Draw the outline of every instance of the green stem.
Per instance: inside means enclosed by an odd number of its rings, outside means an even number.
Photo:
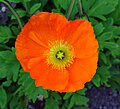
[[[69,19],[72,11],[73,9],[73,5],[74,7],[75,0],[71,0],[70,6],[69,6],[67,14],[67,19]]]
[[[23,28],[21,27],[23,27],[20,19],[17,13],[16,12],[7,1],[1,0],[0,1],[0,2],[4,3],[11,11],[16,18],[18,22],[21,29]]]
[[[83,13],[82,5],[81,0],[78,0],[79,11],[80,13],[80,17],[82,17]]]
[[[23,4],[27,12],[29,11],[28,7],[26,2],[23,2]]]

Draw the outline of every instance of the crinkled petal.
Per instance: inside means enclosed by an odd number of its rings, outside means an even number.
[[[68,84],[64,90],[62,91],[65,92],[73,92],[75,91],[83,88],[85,83],[90,81],[96,72],[97,66],[98,56],[97,52],[93,57],[84,59],[75,58],[73,64],[69,67],[67,69],[69,73],[69,77]]]
[[[63,16],[56,13],[52,13],[42,12],[38,14],[31,17],[30,21],[29,19],[29,24],[32,28],[33,31],[32,31],[40,41],[40,42],[44,43],[45,46],[48,46],[50,40],[51,41],[58,40],[59,38],[59,33],[64,25],[69,21]]]
[[[15,44],[16,52],[17,59],[19,60],[22,66],[27,73],[29,70],[30,70],[27,65],[29,60],[33,58],[42,57],[43,57],[44,51],[45,49],[46,51],[46,48],[40,45],[29,38],[28,35],[25,35],[29,33],[23,34],[25,33],[21,33],[18,37]]]
[[[57,69],[54,69],[50,67],[49,69],[49,73],[47,77],[46,81],[43,87],[47,89],[55,90],[58,91],[63,90],[66,86],[68,82],[69,74],[67,70],[65,69],[59,69],[61,70]]]
[[[65,69],[60,69],[62,70],[57,69],[53,69],[52,67],[47,65],[45,61],[41,61],[41,62],[32,68],[30,72],[31,77],[35,79],[36,86],[43,86],[43,88],[48,89],[59,91],[64,89],[66,87],[68,80],[69,75],[67,70]]]
[[[34,79],[35,79],[37,87],[38,86],[43,86],[46,81],[46,79],[49,73],[48,66],[45,62],[45,60],[43,59],[38,63],[37,62],[36,66],[32,66],[31,70],[30,71],[30,76]]]
[[[70,21],[63,29],[61,33],[61,39],[65,40],[66,41],[72,45],[73,45],[74,49],[74,53],[75,57],[80,58],[86,58],[90,57],[96,53],[98,48],[98,43],[96,39],[95,38],[94,32],[93,30],[93,26],[92,28],[91,23],[86,20],[77,20],[73,21]]]

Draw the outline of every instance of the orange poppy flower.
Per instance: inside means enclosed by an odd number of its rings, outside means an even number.
[[[26,72],[30,72],[31,77],[36,80],[35,81],[36,86],[43,86],[43,88],[48,89],[49,89],[61,92],[73,92],[80,89],[84,88],[84,84],[92,79],[96,71],[98,58],[98,43],[95,37],[94,33],[93,28],[91,25],[91,23],[86,20],[80,20],[68,21],[64,16],[54,13],[42,12],[40,13],[32,16],[28,22],[24,27],[18,37],[15,44],[16,52],[17,59],[19,60],[23,68]]]

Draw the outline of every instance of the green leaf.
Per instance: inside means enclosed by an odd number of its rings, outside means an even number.
[[[7,51],[0,51],[0,78],[4,78],[5,77],[13,79],[14,83],[16,81],[18,77],[18,73],[19,71],[20,65],[16,58],[15,54],[16,53],[11,51],[5,50]]]
[[[97,73],[100,77],[100,79],[101,83],[105,83],[107,86],[108,79],[111,77],[110,74],[109,70],[106,68],[108,67],[102,66],[97,69]]]
[[[113,50],[120,47],[119,46],[119,45],[114,42],[104,42],[101,44],[105,47],[103,48],[106,48],[112,51]]]
[[[25,104],[18,104],[16,108],[14,109],[26,109],[26,108]]]
[[[4,82],[3,81],[2,86],[9,87],[11,85],[12,81],[10,80],[8,80]]]
[[[32,99],[33,102],[35,102],[37,98],[37,97],[39,94],[40,89],[39,88],[35,88],[31,95],[28,96],[29,99]],[[27,94],[26,93],[26,95],[27,95]]]
[[[34,81],[30,76],[30,74],[25,72],[22,70],[20,72],[20,77],[18,81],[18,84],[21,85],[21,91],[19,92],[23,92],[27,97],[28,95],[28,98],[33,100],[34,103],[35,101],[36,100],[38,95],[41,95],[46,98],[48,97],[48,92],[44,89],[41,87],[36,87]]]
[[[15,36],[17,36],[20,32],[20,28],[19,30],[16,26],[12,26],[11,29]]]
[[[51,96],[51,98],[46,99],[45,105],[45,109],[52,109],[50,108],[55,109],[59,109],[59,106],[58,101],[54,100]]]
[[[48,92],[44,89],[41,87],[39,87],[39,93],[37,94],[43,95],[46,99],[48,96]]]
[[[9,2],[18,3],[22,2],[20,1],[22,0],[9,0]]]
[[[105,53],[100,52],[99,55],[99,57],[106,65],[108,60],[107,59],[107,55],[106,57]]]
[[[41,4],[41,8],[43,11],[44,6],[47,4],[48,0],[39,0]]]
[[[68,106],[68,109],[70,109],[74,106],[76,98],[76,97],[77,96],[73,95],[70,100],[70,102]]]
[[[69,6],[70,2],[70,0],[64,0],[66,1],[62,0],[58,0],[59,5],[65,10],[67,10]]]
[[[87,102],[90,100],[87,98],[88,97],[77,95],[78,94],[74,95],[76,99],[75,104],[78,105],[83,105],[87,106]]]
[[[103,24],[102,23],[98,23],[98,24],[94,26],[94,30],[96,35],[98,36],[99,35],[103,32],[104,28]]]
[[[19,16],[21,18],[26,16],[26,11],[22,9],[18,8],[20,9],[17,9],[15,10]],[[11,19],[15,19],[17,18],[13,15],[12,14]]]
[[[83,89],[82,89],[76,92],[77,93],[81,95],[85,95],[86,90],[88,89],[85,88]]]
[[[69,98],[70,98],[70,96],[74,93],[70,92],[68,92],[64,95],[63,99],[65,100]]]
[[[12,33],[9,27],[5,26],[0,26],[0,43],[4,43],[8,42],[11,37],[12,39]]]
[[[112,39],[113,32],[112,34],[112,32],[106,32],[102,34],[102,35],[98,37],[98,41],[104,43],[102,42],[107,41],[111,39]]]
[[[92,25],[96,26],[98,24],[98,21],[96,19],[93,18],[89,18],[91,23],[92,23]],[[95,30],[95,27],[94,27],[94,30]],[[97,31],[97,30],[96,31]],[[96,32],[97,33],[97,32]]]
[[[101,0],[103,1],[99,0],[96,0],[95,4],[94,2],[94,6],[93,4],[91,10],[90,8],[88,14],[90,15],[88,16],[98,17],[99,19],[100,14],[101,16],[106,15],[110,13],[115,10],[116,5],[118,4],[118,0],[113,0],[115,1],[111,0]],[[98,16],[98,15],[99,15],[99,16]]]
[[[61,97],[58,92],[52,92],[52,96],[57,100],[61,100]]]
[[[113,18],[108,18],[107,21],[104,22],[105,29],[108,28],[113,25]]]
[[[89,6],[91,5],[89,5],[87,0],[82,0],[82,5],[85,12],[88,13],[90,7]],[[90,3],[94,2],[94,0],[92,0]]]
[[[57,0],[53,0],[53,2],[56,8],[58,9],[59,7],[59,1]]]
[[[4,109],[7,103],[7,96],[6,91],[2,88],[4,87],[0,87],[0,108]]]
[[[30,13],[29,11],[30,15],[31,15],[35,13],[41,6],[41,3],[38,3],[34,4],[30,9]]]
[[[120,10],[119,12],[120,8],[120,0],[118,0],[118,3],[114,12],[112,12],[109,16],[113,18],[114,19],[114,23],[118,25],[120,25],[120,20],[119,15],[120,17]]]
[[[18,98],[15,96],[14,95],[10,101],[10,109],[15,109],[15,108],[18,104]]]
[[[100,76],[97,74],[96,73],[94,77],[93,77],[92,81],[96,87],[99,87],[100,85]]]

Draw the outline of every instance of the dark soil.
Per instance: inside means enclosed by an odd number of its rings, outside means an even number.
[[[37,99],[35,103],[31,102],[29,102],[29,104],[27,108],[30,109],[44,109],[45,103],[45,102],[46,101]]]
[[[90,109],[120,109],[120,91],[112,91],[111,89],[104,86],[102,86],[98,88],[94,87],[86,92],[86,96],[90,99],[88,103]]]

